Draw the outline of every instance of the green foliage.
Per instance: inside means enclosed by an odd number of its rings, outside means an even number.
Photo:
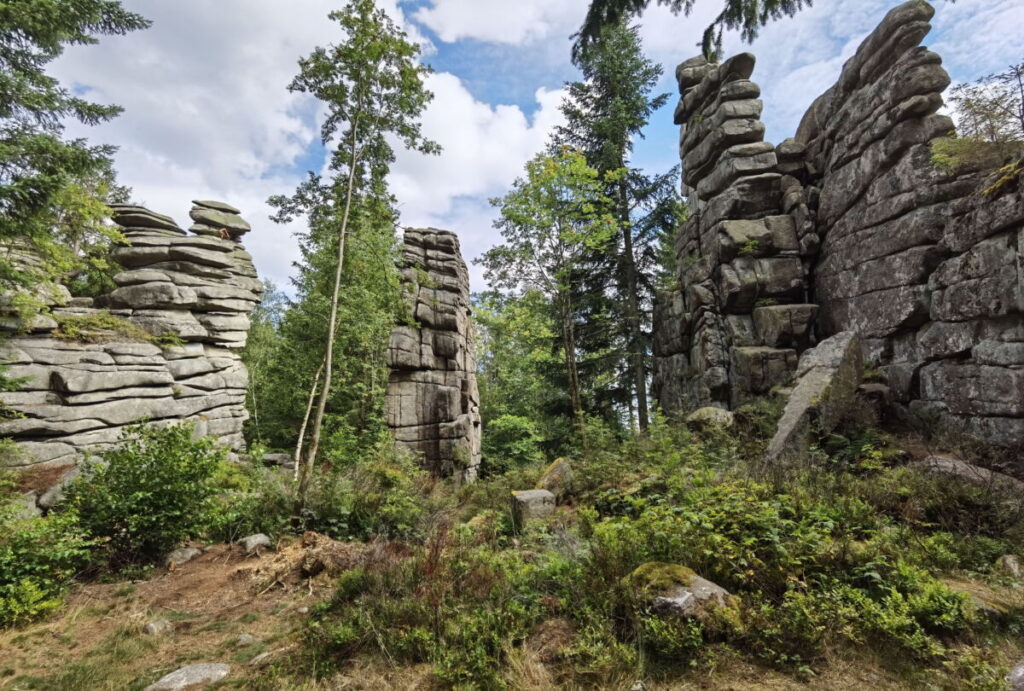
[[[212,507],[214,488],[212,480],[225,453],[209,439],[194,440],[192,425],[181,424],[162,428],[144,425],[132,426],[126,429],[118,446],[104,453],[103,461],[92,461],[68,490],[67,505],[80,516],[81,526],[91,536],[102,539],[109,562],[115,567],[154,562],[164,556],[184,539],[196,535],[205,524]]]
[[[108,234],[98,228],[98,201],[107,201],[109,190],[91,189],[91,182],[109,177],[112,146],[89,146],[84,139],[63,139],[65,123],[72,119],[91,126],[116,117],[121,108],[87,102],[45,72],[47,65],[60,56],[67,45],[96,44],[98,35],[120,35],[149,26],[148,20],[126,10],[115,0],[25,0],[0,6],[0,119],[0,210],[0,242],[7,248],[17,245],[45,258],[43,263],[34,267],[12,264],[8,256],[0,257],[0,284],[13,282],[30,286],[46,278],[62,277],[83,268],[87,272],[101,267],[98,256],[87,252],[84,263],[80,254],[89,233]],[[82,228],[73,227],[81,219],[87,221]]]
[[[1021,165],[1017,160],[1024,152],[1024,62],[1008,67],[1005,71],[980,78],[974,84],[959,84],[951,89],[948,98],[958,129],[946,137],[934,140],[931,145],[932,161],[937,168],[951,175],[963,172],[979,171],[986,173],[989,181],[985,194],[992,194],[1008,182],[1020,177]]]
[[[575,332],[577,315],[572,301],[582,281],[583,260],[593,252],[606,250],[617,232],[610,199],[604,193],[605,184],[625,174],[625,170],[613,171],[603,175],[588,165],[584,155],[570,147],[562,147],[553,153],[538,155],[526,164],[526,176],[516,180],[511,191],[504,198],[492,200],[492,204],[500,209],[500,217],[494,224],[501,232],[503,243],[487,251],[479,261],[485,268],[485,276],[496,287],[516,294],[535,289],[554,305],[571,408],[575,417],[584,412]]]
[[[448,687],[500,688],[517,684],[509,675],[522,653],[559,630],[563,640],[544,657],[549,672],[572,684],[608,688],[623,674],[669,678],[726,650],[808,677],[838,651],[855,649],[901,671],[910,683],[962,688],[992,688],[1005,672],[1005,661],[971,647],[993,633],[993,623],[979,621],[967,596],[943,582],[945,572],[987,571],[996,556],[1013,550],[1021,519],[1005,509],[968,518],[956,505],[977,497],[959,483],[883,464],[866,472],[847,456],[852,446],[886,448],[877,433],[860,432],[821,467],[768,483],[757,482],[736,458],[733,439],[698,439],[656,418],[648,435],[630,436],[592,419],[579,426],[572,462],[580,485],[573,510],[562,510],[551,521],[514,536],[505,524],[507,492],[531,484],[537,470],[490,476],[460,491],[466,522],[436,527],[425,543],[406,544],[411,556],[378,554],[371,563],[340,578],[333,600],[317,610],[308,631],[310,664],[329,671],[363,655],[380,655],[396,664],[430,664],[439,682]],[[661,617],[651,610],[648,591],[627,576],[654,561],[664,565],[650,571],[684,583],[693,571],[728,588],[738,599],[739,609],[690,620]],[[926,516],[949,502],[953,513],[941,527]],[[745,414],[752,420],[775,414],[765,405],[752,404]]]
[[[93,542],[86,537],[73,514],[43,519],[39,517],[27,518],[18,516],[18,495],[13,492],[13,485],[5,477],[0,479],[0,628],[19,625],[48,614],[60,606],[61,597],[70,584],[72,577],[88,565]]]
[[[528,418],[512,415],[503,415],[487,423],[483,433],[483,459],[484,467],[488,473],[501,473],[513,468],[526,466],[540,462],[544,459],[540,446],[542,438],[535,424]]]
[[[291,476],[286,476],[276,469],[250,467],[227,483],[223,477],[214,479],[216,486],[223,491],[231,484],[232,489],[216,498],[204,532],[216,538],[230,541],[257,532],[274,535],[315,531],[336,539],[368,539],[378,537],[409,539],[422,535],[428,515],[435,507],[428,493],[429,477],[410,457],[393,450],[393,443],[383,440],[363,459],[346,466],[315,472],[312,478],[307,499],[300,513],[296,516],[297,488]]]

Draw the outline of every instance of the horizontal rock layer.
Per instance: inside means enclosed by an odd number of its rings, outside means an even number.
[[[114,215],[129,244],[115,249],[110,257],[124,269],[113,278],[117,288],[97,299],[70,298],[66,290],[50,290],[49,313],[41,327],[9,333],[0,356],[9,366],[9,375],[24,380],[19,391],[0,393],[0,400],[20,415],[0,421],[0,434],[18,441],[20,452],[12,463],[21,470],[56,479],[63,468],[69,473],[86,454],[99,454],[117,442],[125,427],[143,420],[162,425],[185,420],[196,423],[196,434],[213,437],[233,450],[245,447],[241,429],[248,415],[244,406],[249,376],[236,350],[245,345],[250,315],[263,290],[248,253],[228,233],[215,237],[188,236],[172,219],[137,206],[117,206]]]

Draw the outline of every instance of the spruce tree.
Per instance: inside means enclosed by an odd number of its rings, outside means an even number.
[[[593,313],[586,323],[606,323],[613,328],[599,330],[604,336],[619,335],[618,344],[594,342],[592,352],[604,352],[594,362],[602,371],[616,373],[627,404],[643,429],[649,424],[647,385],[649,338],[647,332],[653,288],[651,278],[656,261],[656,241],[674,222],[679,199],[675,191],[677,168],[662,175],[649,176],[630,165],[633,144],[653,113],[665,104],[668,94],[653,94],[662,69],[643,56],[638,30],[621,23],[605,27],[593,49],[577,57],[576,62],[582,73],[582,80],[568,84],[568,96],[561,107],[567,123],[556,131],[555,141],[583,151],[588,163],[606,179],[605,195],[612,199],[618,234],[611,251],[591,256],[585,285],[587,294],[576,303],[589,306]],[[629,357],[618,363],[613,355],[625,350]],[[609,176],[615,170],[624,174]]]

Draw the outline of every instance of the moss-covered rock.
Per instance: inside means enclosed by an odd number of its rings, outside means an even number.
[[[547,467],[537,483],[535,488],[549,491],[555,496],[557,501],[562,502],[574,492],[574,475],[569,459],[559,458],[554,461]]]
[[[658,562],[649,562],[638,567],[624,579],[626,585],[634,589],[639,597],[647,602],[654,613],[664,617],[695,618],[706,621],[728,619],[728,615],[738,612],[739,603],[737,598],[720,586],[697,575],[693,570],[681,565]]]

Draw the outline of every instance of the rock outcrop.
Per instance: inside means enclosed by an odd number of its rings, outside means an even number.
[[[52,290],[45,322],[9,334],[2,346],[10,377],[25,378],[20,391],[0,393],[0,400],[20,416],[0,421],[0,433],[17,441],[21,452],[14,462],[22,471],[43,471],[56,482],[62,471],[71,471],[85,453],[99,453],[115,443],[127,425],[147,420],[156,424],[187,420],[197,423],[197,434],[214,437],[231,449],[241,450],[248,374],[236,350],[245,345],[250,314],[264,290],[248,254],[237,241],[246,223],[224,203],[198,201],[192,212],[194,218],[216,210],[218,226],[200,236],[186,234],[170,218],[136,206],[114,206],[114,221],[120,225],[128,244],[115,249],[110,258],[124,269],[113,277],[117,288],[97,299],[71,298],[65,289]]]
[[[799,354],[819,340],[847,330],[860,335],[867,360],[882,371],[899,408],[998,444],[1013,444],[1024,438],[1024,199],[1019,180],[982,194],[987,182],[976,172],[945,173],[931,163],[931,143],[953,131],[953,121],[938,112],[949,78],[938,55],[920,45],[934,11],[927,3],[914,0],[894,8],[843,67],[839,81],[813,103],[794,137],[774,147],[764,142],[757,86],[750,81],[754,59],[746,53],[714,66],[697,57],[681,64],[676,72],[682,97],[677,110],[684,189],[693,213],[678,235],[678,289],[660,296],[655,307],[655,394],[665,411],[685,411],[709,405],[730,409],[791,379]]]
[[[460,253],[458,237],[449,231],[430,229],[406,229],[404,236],[402,276],[411,306],[414,324],[395,327],[390,337],[388,363],[391,370],[387,393],[387,419],[398,444],[414,453],[428,470],[439,476],[461,475],[468,480],[475,478],[480,461],[480,429],[479,398],[476,381],[474,344],[470,313],[468,269]]]

